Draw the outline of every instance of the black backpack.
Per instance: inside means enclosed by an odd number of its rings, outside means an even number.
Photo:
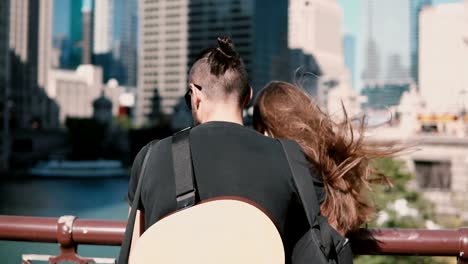
[[[309,189],[305,189],[305,186],[314,186],[307,167],[292,166],[291,159],[307,162],[303,154],[297,151],[297,143],[287,140],[279,139],[289,164],[290,169],[306,215],[310,226],[310,228],[300,239],[294,247],[292,255],[292,264],[309,264],[313,263],[322,264],[349,264],[353,263],[353,257],[350,244],[348,239],[340,235],[334,228],[330,226],[326,218],[320,215],[320,208],[316,193],[314,188]]]

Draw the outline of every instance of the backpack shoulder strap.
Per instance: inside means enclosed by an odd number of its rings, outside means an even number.
[[[313,187],[314,185],[307,166],[308,163],[301,152],[297,151],[299,149],[296,142],[288,140],[278,139],[282,146],[288,162],[295,185],[298,191],[299,196],[309,223],[312,228],[316,222],[317,216],[320,215],[320,209],[319,204],[315,190]],[[292,159],[307,163],[303,166],[298,166],[293,164]]]
[[[190,128],[187,128],[173,135],[172,140],[172,152],[173,166],[175,181],[177,205],[177,209],[180,209],[192,206],[196,203],[196,190],[194,180],[192,160],[190,145]]]
[[[328,224],[327,219],[320,215],[320,205],[314,187],[312,177],[308,168],[309,163],[305,157],[302,151],[297,151],[299,147],[297,143],[291,140],[279,139],[289,164],[293,179],[299,195],[310,226],[310,228],[318,228],[320,231],[321,239],[320,243],[323,251],[327,257],[330,255],[332,244],[332,233],[331,226]],[[292,163],[292,159],[305,163],[304,166],[296,165]]]

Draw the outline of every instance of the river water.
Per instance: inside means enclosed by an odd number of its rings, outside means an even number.
[[[126,201],[128,182],[128,177],[116,178],[73,178],[5,177],[0,179],[0,215],[13,215],[55,217],[65,215],[74,215],[80,218],[87,218],[117,220],[125,220],[129,209]],[[21,263],[21,254],[49,254],[54,255],[58,254],[58,244],[0,241],[0,263]],[[81,256],[92,257],[117,257],[120,247],[104,246],[79,246],[78,252]]]

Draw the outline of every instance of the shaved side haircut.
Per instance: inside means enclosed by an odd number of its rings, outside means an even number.
[[[244,64],[241,58],[235,49],[232,40],[227,37],[218,38],[218,47],[206,49],[200,53],[196,59],[190,71],[190,81],[197,79],[196,85],[203,87],[204,92],[209,100],[219,100],[226,101],[235,98],[240,107],[250,94],[250,89],[247,72]]]

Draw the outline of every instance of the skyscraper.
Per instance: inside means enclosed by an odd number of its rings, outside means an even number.
[[[363,62],[364,69],[361,76],[363,82],[363,86],[369,85],[373,86],[376,82],[381,83],[386,83],[389,71],[388,67],[393,63],[388,61],[393,55],[397,54],[401,59],[402,67],[408,72],[404,75],[409,75],[410,69],[410,0],[404,0],[383,1],[377,0],[365,0],[364,3],[366,18],[365,20],[367,29],[365,34],[364,51],[364,58]],[[394,23],[396,18],[399,23]]]
[[[315,72],[311,76],[306,78],[315,81],[303,89],[312,95],[317,97],[323,107],[327,104],[327,98],[328,90],[340,82],[345,72],[343,52],[343,37],[342,28],[343,12],[336,0],[298,0],[289,2],[288,21],[288,47],[296,52],[303,53],[299,58],[299,62],[304,61],[300,57],[311,56],[312,64],[317,64]],[[292,65],[304,66],[297,61],[291,60]],[[290,68],[291,71],[295,70]]]
[[[257,91],[273,79],[293,80],[294,70],[291,65],[303,66],[303,62],[319,74],[318,63],[325,73],[337,78],[345,72],[341,26],[342,20],[342,11],[336,0],[303,0],[291,1],[288,9],[288,0],[221,0],[217,1],[207,0],[176,0],[174,1],[140,1],[140,25],[138,82],[139,124],[148,115],[151,105],[150,101],[154,93],[155,86],[158,89],[162,108],[165,113],[171,113],[177,99],[185,92],[188,68],[198,53],[202,50],[216,45],[216,36],[227,35],[232,38],[238,51],[244,60],[254,91]],[[182,61],[186,62],[185,66],[181,66]],[[288,38],[293,41],[288,44]]]
[[[336,0],[297,0],[289,2],[289,18],[288,47],[291,49],[302,49],[305,53],[313,55],[317,61],[324,75],[340,75],[344,69],[342,30],[343,11]]]
[[[216,38],[223,35],[227,35],[232,38],[237,49],[244,61],[248,72],[251,72],[253,60],[251,60],[253,53],[253,23],[254,1],[224,0],[214,2],[207,0],[192,0],[189,5],[188,27],[189,39],[188,45],[189,53],[189,64],[191,64],[199,53],[204,49],[216,45]]]
[[[98,0],[94,2],[93,22],[94,26],[93,31],[93,54],[103,54],[110,53],[112,48],[113,18],[114,4],[113,6],[114,0]]]
[[[362,76],[365,85],[368,85],[368,83],[376,82],[380,77],[380,67],[379,52],[373,29],[374,21],[374,0],[367,0],[368,21],[367,22],[368,27],[367,30],[367,36],[365,66]]]
[[[93,50],[92,63],[102,67],[103,71],[103,77],[105,82],[112,78],[117,80],[119,84],[131,87],[136,87],[137,50],[138,20],[138,7],[137,0],[99,0],[94,2],[93,13]]]
[[[114,0],[100,0],[94,1],[93,16],[93,52],[92,61],[94,65],[102,66],[104,82],[106,82],[110,79],[113,78],[121,80],[118,71],[114,71],[113,42],[117,41],[114,37],[114,20],[119,21],[121,18],[121,14],[114,13],[116,1]]]
[[[289,66],[288,33],[288,0],[255,0],[254,13],[253,20],[254,24],[253,33],[253,56],[251,64],[253,68],[250,73],[251,82],[255,92],[262,89],[267,83],[274,79],[281,80],[292,81],[291,77],[293,74],[284,69]],[[241,27],[241,24],[236,27]]]
[[[138,6],[138,0],[114,0],[116,10],[119,8],[121,16],[114,16],[115,35],[121,45],[114,51],[120,55],[116,58],[118,62],[115,66],[116,77],[119,82],[124,85],[134,87],[137,85],[137,79],[138,57],[137,53],[138,33],[139,32],[138,25],[138,10],[142,10]],[[142,17],[139,18],[143,21]]]
[[[81,63],[82,57],[82,49],[83,27],[83,19],[82,14],[83,0],[70,0],[70,24],[69,22],[70,28],[69,32],[70,34],[70,44],[71,46],[70,57],[68,61],[69,65],[65,65],[66,68],[74,69]]]
[[[389,82],[402,82],[411,83],[408,69],[402,65],[401,56],[398,54],[391,54],[387,60],[388,66],[387,65],[387,70],[386,81]]]
[[[171,114],[180,97],[185,93],[187,82],[188,48],[188,0],[176,0],[172,1],[139,1],[139,10],[140,24],[139,29],[138,82],[136,120],[138,124],[144,124],[152,109],[151,100],[154,94],[154,90],[157,89],[161,98],[161,107],[163,112],[167,114]]]
[[[426,101],[428,110],[435,113],[459,113],[468,109],[468,10],[463,3],[453,3],[449,4],[441,4],[423,8],[420,15],[419,54],[419,89],[420,93]]]
[[[44,126],[50,126],[55,123],[53,111],[51,107],[52,102],[49,99],[45,90],[48,77],[48,71],[51,67],[52,33],[52,24],[53,4],[53,0],[19,0],[10,2],[10,31],[9,42],[11,66],[11,87],[16,87],[11,92],[11,96],[13,102],[12,117],[16,127],[27,127],[29,123],[33,119],[40,119]]]
[[[419,55],[419,16],[421,11],[424,6],[428,6],[432,4],[432,0],[411,0],[410,3],[410,48],[410,52],[411,76],[414,82],[417,84],[419,79],[418,75],[419,63],[418,65]]]
[[[81,49],[82,47],[81,54],[82,56],[80,65],[81,64],[90,64],[92,63],[93,41],[93,20],[92,11],[91,9],[87,7],[83,7],[82,12],[82,21],[83,23],[82,28],[83,26],[82,32],[83,34],[81,44]]]
[[[356,65],[356,37],[350,34],[346,34],[344,37],[344,53],[345,63],[346,67],[349,69],[351,76],[351,80],[354,88],[355,86]]]

